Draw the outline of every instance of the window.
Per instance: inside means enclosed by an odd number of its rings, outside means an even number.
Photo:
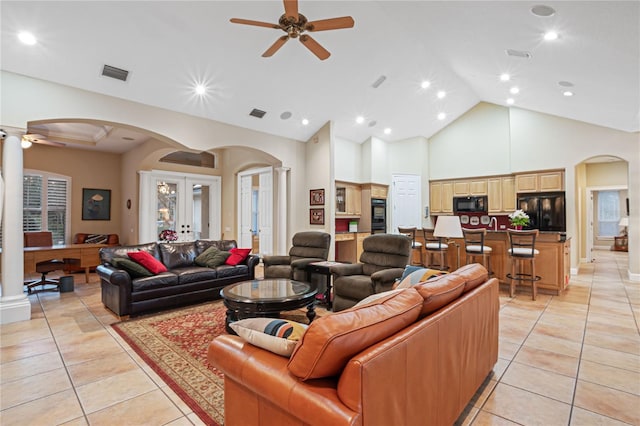
[[[54,244],[66,244],[69,231],[69,195],[71,179],[68,177],[35,171],[25,171],[23,181],[23,225],[24,231],[37,231],[48,230],[52,232]]]
[[[618,235],[618,223],[620,219],[620,202],[619,191],[599,191],[597,199],[598,203],[597,207],[598,213],[598,237],[613,237]]]

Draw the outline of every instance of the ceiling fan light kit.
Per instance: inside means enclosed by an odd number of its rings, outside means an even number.
[[[353,18],[349,16],[326,19],[309,22],[307,18],[298,12],[298,4],[297,0],[283,0],[285,12],[279,19],[278,24],[235,18],[230,19],[230,22],[240,24],[258,26],[282,30],[287,34],[280,37],[261,55],[264,57],[270,57],[274,54],[291,38],[298,38],[302,44],[306,47],[317,57],[321,60],[325,60],[330,56],[330,52],[323,47],[313,38],[309,35],[304,33],[348,28],[352,28],[354,24]]]

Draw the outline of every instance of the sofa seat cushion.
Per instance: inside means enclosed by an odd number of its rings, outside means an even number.
[[[373,283],[370,276],[366,275],[351,275],[346,277],[337,277],[334,282],[334,292],[342,297],[355,300],[361,300],[374,293]]]
[[[416,321],[423,305],[423,299],[413,287],[392,293],[369,304],[355,307],[318,318],[311,323],[296,347],[288,364],[289,371],[297,377],[303,380],[335,376],[339,374],[352,356],[395,333]]]
[[[453,274],[443,275],[418,284],[411,288],[415,288],[424,299],[420,316],[425,316],[435,311],[448,304],[459,297],[462,293],[465,285],[465,279],[458,275]]]
[[[247,265],[239,265],[235,266],[225,265],[221,265],[215,269],[217,273],[218,278],[226,278],[230,277],[248,275],[249,270]]]
[[[132,292],[143,291],[163,287],[174,286],[178,284],[178,276],[172,272],[168,271],[148,277],[143,277],[132,280]]]
[[[215,269],[193,265],[195,266],[189,266],[172,269],[171,271],[178,276],[178,284],[186,284],[196,282],[216,279],[218,275]]]

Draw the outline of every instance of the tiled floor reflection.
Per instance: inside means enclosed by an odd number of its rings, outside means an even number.
[[[607,425],[640,424],[640,283],[626,281],[627,255],[622,252],[597,252],[596,263],[581,265],[579,276],[572,276],[568,291],[559,297],[540,294],[537,301],[530,301],[530,294],[519,291],[512,300],[503,290],[501,296],[499,360],[493,372],[457,423],[468,425]],[[29,296],[32,304],[32,320],[0,326],[0,424],[5,425],[88,425],[111,424],[186,425],[201,424],[198,418],[144,363],[108,326],[119,319],[105,309],[101,303],[98,278],[93,274],[89,284],[76,284],[74,293],[44,292]]]

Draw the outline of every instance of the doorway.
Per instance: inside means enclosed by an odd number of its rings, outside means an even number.
[[[420,228],[422,223],[421,206],[421,177],[418,175],[399,175],[392,175],[392,196],[391,200],[393,204],[392,211],[392,227],[390,231],[394,233],[398,232],[398,226],[407,227],[415,227]]]
[[[273,253],[273,170],[270,166],[265,168],[253,169],[238,173],[238,242],[241,247],[252,247],[252,253],[262,255],[268,255]]]

